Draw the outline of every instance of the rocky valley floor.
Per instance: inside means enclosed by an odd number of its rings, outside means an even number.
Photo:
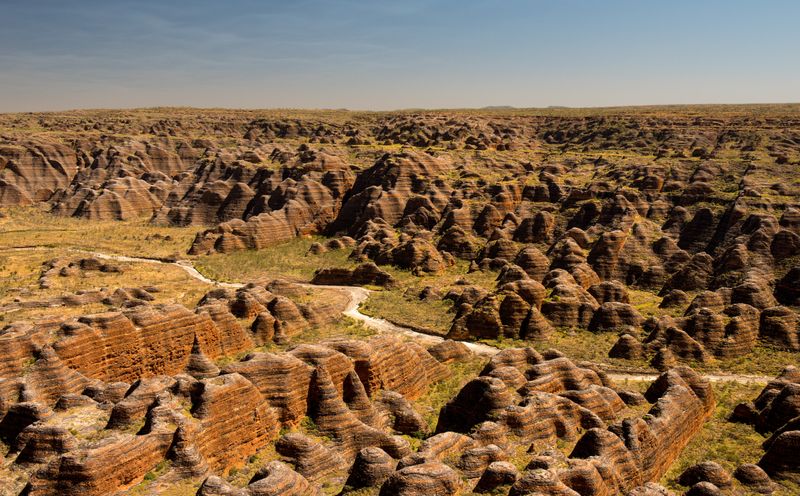
[[[248,111],[161,109],[0,115],[0,494],[399,495],[503,494],[526,495],[799,494],[800,483],[800,105],[361,113],[341,111]]]

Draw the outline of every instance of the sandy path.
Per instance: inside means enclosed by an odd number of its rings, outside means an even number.
[[[422,344],[431,345],[443,341],[443,337],[421,333],[412,329],[394,324],[383,319],[372,317],[361,313],[359,309],[361,304],[369,298],[370,290],[360,287],[329,285],[314,285],[301,282],[301,286],[308,288],[321,288],[337,290],[347,295],[348,303],[343,311],[343,315],[361,321],[368,327],[380,333],[392,333],[406,336],[414,339]],[[132,263],[145,263],[177,266],[193,278],[204,283],[220,287],[236,289],[244,286],[245,284],[216,281],[205,276],[198,271],[190,260],[181,260],[173,262],[151,258],[132,257],[79,249],[69,249],[73,251],[93,256],[100,259]],[[766,376],[739,374],[702,374],[712,382],[735,382],[745,384],[764,384],[770,381],[773,377]],[[643,381],[651,381],[658,377],[658,373],[647,373],[616,371],[608,371],[608,377],[614,380]],[[460,341],[474,353],[483,356],[491,356],[502,350],[489,345],[467,341]],[[39,247],[25,247],[18,250],[33,250]]]

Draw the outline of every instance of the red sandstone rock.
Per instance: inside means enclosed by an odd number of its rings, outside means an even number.
[[[385,495],[409,496],[423,494],[434,496],[443,496],[457,494],[461,485],[457,473],[446,465],[436,462],[430,462],[417,465],[409,466],[395,472],[382,484],[380,494]]]

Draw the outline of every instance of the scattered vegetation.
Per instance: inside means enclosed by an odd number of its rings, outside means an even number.
[[[492,339],[481,339],[480,342],[502,349],[524,347],[532,347],[540,352],[550,349],[556,349],[562,352],[575,361],[592,361],[598,363],[605,363],[620,369],[639,370],[652,370],[647,362],[608,358],[607,354],[619,336],[613,332],[595,333],[580,329],[557,328],[554,334],[544,341],[530,341],[506,338]]]
[[[704,461],[715,461],[731,473],[742,463],[757,463],[764,452],[761,445],[766,438],[757,432],[750,425],[728,422],[728,418],[737,404],[751,400],[758,395],[763,386],[759,384],[744,384],[732,382],[721,382],[713,385],[717,398],[717,408],[699,433],[690,442],[663,477],[661,483],[670,489],[680,492],[687,490],[676,482],[677,477],[688,467]],[[798,487],[784,487],[775,495],[797,494]]]
[[[386,290],[382,291],[374,291],[369,298],[360,308],[361,312],[370,316],[382,318],[396,324],[419,329],[424,332],[441,335],[445,335],[448,331],[453,318],[452,303],[447,300],[422,300],[412,295],[405,294],[403,290]]]
[[[110,292],[120,288],[137,288],[155,286],[159,291],[153,293],[155,303],[179,303],[192,308],[209,289],[209,285],[194,279],[183,270],[172,265],[161,265],[156,269],[150,263],[122,262],[108,262],[121,268],[121,272],[80,271],[65,277],[55,275],[48,277],[48,287],[40,288],[39,281],[44,262],[55,259],[63,259],[67,261],[77,261],[91,255],[65,248],[52,248],[37,250],[12,250],[0,251],[0,307],[18,301],[44,301],[85,291],[105,289]],[[56,312],[64,316],[103,312],[109,308],[99,302],[70,307],[62,306],[55,310],[49,307],[37,308],[23,308],[7,315],[15,320],[35,318]]]
[[[292,342],[291,346],[301,343],[314,343],[333,338],[368,338],[375,335],[376,331],[366,326],[360,321],[355,320],[349,317],[343,317],[338,321],[329,325],[314,327],[292,338]]]
[[[424,418],[432,431],[435,429],[439,413],[442,407],[459,392],[462,387],[473,378],[477,376],[487,363],[486,359],[476,356],[468,360],[453,363],[449,367],[451,376],[430,386],[426,394],[415,401],[414,405],[417,410]]]
[[[725,359],[715,360],[708,364],[695,366],[698,370],[749,375],[761,375],[771,377],[776,376],[788,365],[797,364],[797,353],[788,351],[780,350],[759,343],[749,353],[742,355]]]
[[[207,277],[222,281],[246,281],[261,278],[287,277],[303,281],[310,280],[315,270],[322,267],[352,267],[356,264],[348,259],[351,250],[346,249],[329,251],[320,255],[308,255],[309,247],[314,243],[325,239],[317,236],[301,237],[259,250],[247,250],[226,254],[216,254],[199,257],[194,266]]]
[[[149,494],[161,494],[163,493],[155,488],[160,478],[170,471],[171,467],[170,461],[166,460],[162,460],[151,470],[145,474],[142,481],[127,491],[127,494],[131,496],[143,496]],[[181,481],[184,483],[177,487],[170,484],[170,489],[174,492],[170,493],[177,496],[186,494],[187,486],[200,487],[190,481]]]

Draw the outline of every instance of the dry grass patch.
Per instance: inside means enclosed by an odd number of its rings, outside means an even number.
[[[421,300],[416,297],[404,294],[403,290],[372,291],[368,300],[360,306],[360,311],[364,314],[389,321],[398,325],[414,328],[426,333],[441,335],[447,334],[453,318],[452,303],[448,300]]]
[[[324,241],[324,237],[316,236],[300,237],[259,250],[247,250],[226,254],[215,254],[199,257],[195,263],[196,269],[211,279],[232,282],[247,281],[262,278],[289,277],[296,280],[309,281],[316,270],[323,267],[354,267],[355,263],[347,258],[352,250],[347,249],[335,250],[319,255],[307,254],[312,243]]]
[[[429,334],[445,335],[449,331],[454,315],[452,301],[441,299],[450,289],[456,288],[456,281],[464,281],[468,284],[482,287],[490,291],[494,288],[497,271],[484,271],[468,272],[468,262],[458,261],[455,266],[451,267],[440,273],[420,276],[414,276],[409,271],[386,266],[380,267],[392,275],[400,283],[397,289],[379,289],[372,292],[369,299],[361,306],[361,311],[370,316],[387,320],[401,326],[412,327]],[[419,299],[419,293],[427,287],[440,296],[427,299]]]
[[[172,256],[176,254],[184,257],[200,227],[168,227],[151,225],[148,218],[125,221],[100,221],[58,216],[50,214],[40,207],[15,207],[2,209],[5,217],[0,218],[0,248],[40,246],[47,247],[70,247],[130,256],[160,258]]]
[[[501,349],[512,348],[531,347],[540,352],[550,349],[555,349],[563,353],[573,361],[589,361],[597,363],[610,365],[616,368],[623,369],[653,371],[647,362],[608,358],[608,352],[618,339],[618,334],[614,332],[595,333],[580,329],[573,329],[557,328],[553,334],[548,339],[540,341],[532,341],[504,338],[478,340],[481,342]]]
[[[156,265],[148,263],[108,262],[121,268],[120,273],[79,270],[76,274],[64,277],[57,275],[49,277],[50,288],[40,288],[38,281],[44,261],[60,258],[69,261],[76,261],[89,255],[67,249],[8,250],[0,252],[0,306],[19,301],[24,302],[48,300],[82,291],[105,289],[111,292],[118,288],[153,286],[160,290],[152,293],[155,298],[154,303],[163,304],[179,303],[193,309],[199,299],[212,287],[193,278],[180,268],[172,265]],[[57,313],[61,315],[75,315],[105,311],[107,307],[99,303],[73,307],[43,308],[24,309],[6,314],[4,320],[19,320]]]
[[[628,288],[631,304],[642,316],[646,318],[652,316],[658,317],[667,316],[681,316],[683,308],[671,308],[663,309],[658,307],[663,299],[653,292]]]
[[[730,382],[712,384],[718,399],[716,409],[699,433],[693,438],[662,479],[661,483],[670,489],[680,492],[686,489],[676,483],[676,478],[688,467],[704,461],[715,461],[731,473],[742,463],[757,463],[764,452],[760,444],[767,438],[756,432],[750,425],[728,422],[727,420],[736,405],[742,402],[750,401],[758,395],[763,386],[756,384],[743,384]],[[780,495],[797,494],[798,486],[783,488],[773,494]],[[744,490],[737,484],[736,489]]]
[[[297,335],[292,337],[289,344],[284,346],[274,345],[271,351],[288,349],[298,344],[318,344],[319,342],[331,339],[358,339],[365,340],[377,334],[377,332],[366,326],[360,321],[355,320],[349,317],[343,316],[336,322],[326,325],[317,327],[313,327]]]
[[[748,353],[739,356],[722,359],[716,359],[706,364],[692,364],[694,368],[706,372],[719,372],[749,375],[761,375],[771,377],[777,376],[787,365],[797,364],[798,358],[797,352],[791,352],[759,344]]]

